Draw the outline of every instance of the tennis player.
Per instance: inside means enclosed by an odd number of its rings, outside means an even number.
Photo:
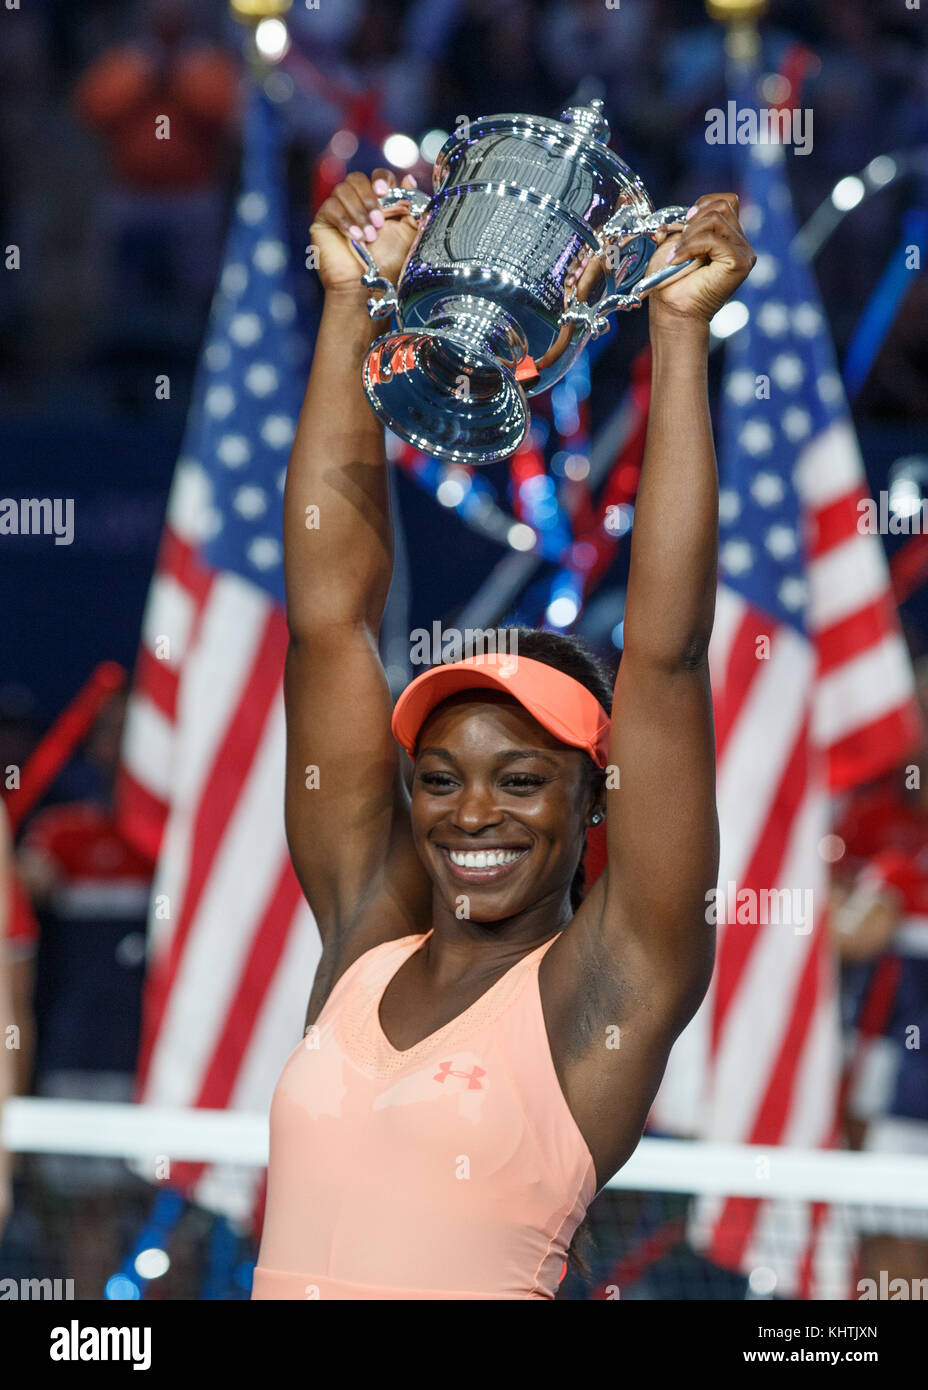
[[[395,182],[390,172],[351,173],[321,207],[312,229],[326,301],[286,484],[284,530],[289,645],[285,681],[287,733],[286,827],[293,863],[323,940],[302,1038],[285,1064],[272,1101],[267,1206],[252,1296],[256,1299],[553,1299],[573,1240],[591,1200],[635,1150],[674,1041],[703,999],[713,966],[714,934],[705,909],[718,864],[714,742],[707,650],[713,623],[717,556],[717,469],[707,395],[708,322],[748,275],[756,258],[741,228],[735,194],[704,195],[655,251],[649,269],[694,256],[704,263],[649,298],[653,390],[630,560],[622,660],[614,686],[597,661],[571,637],[519,629],[513,651],[431,667],[413,679],[394,708],[378,654],[378,633],[391,580],[392,538],[383,432],[362,394],[361,363],[380,327],[370,322],[350,237],[364,239],[383,274],[397,280],[417,230],[404,203],[384,214],[376,197]],[[609,863],[585,896],[582,867],[587,829],[605,816]]]

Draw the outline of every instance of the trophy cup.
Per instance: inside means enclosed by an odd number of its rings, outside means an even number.
[[[481,466],[512,455],[526,434],[530,418],[527,397],[549,389],[564,375],[591,339],[607,330],[611,311],[639,307],[651,289],[701,263],[691,259],[645,276],[648,261],[669,227],[684,220],[684,207],[655,209],[641,181],[607,145],[610,131],[598,99],[587,105],[567,106],[557,120],[520,114],[499,114],[471,122],[467,134],[448,138],[433,169],[433,192],[392,188],[378,200],[384,209],[407,199],[419,230],[396,286],[381,275],[364,242],[351,242],[367,268],[361,282],[383,294],[367,301],[372,320],[395,313],[398,328],[375,340],[363,364],[363,388],[377,417],[398,436],[438,459]],[[599,268],[581,301],[565,282],[585,253]]]

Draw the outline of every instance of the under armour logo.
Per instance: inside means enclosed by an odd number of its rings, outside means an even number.
[[[486,1075],[486,1071],[477,1065],[469,1072],[452,1070],[451,1060],[439,1063],[439,1071],[434,1077],[435,1081],[443,1082],[450,1076],[460,1077],[468,1080],[467,1089],[483,1089],[479,1078]]]

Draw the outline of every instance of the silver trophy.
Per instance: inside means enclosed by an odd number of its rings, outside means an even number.
[[[547,390],[564,375],[592,338],[607,330],[611,311],[638,307],[653,288],[701,263],[692,259],[645,276],[647,264],[666,228],[685,219],[684,207],[655,209],[641,181],[607,145],[610,133],[599,99],[587,105],[568,106],[557,120],[519,114],[496,114],[471,123],[466,135],[451,136],[440,152],[433,170],[433,193],[393,188],[378,200],[384,209],[406,199],[419,228],[397,285],[381,275],[364,242],[351,241],[367,268],[361,282],[383,294],[367,301],[372,319],[396,314],[398,327],[373,343],[362,368],[365,393],[377,417],[398,436],[438,459],[482,466],[512,455],[524,438],[531,417],[526,397]],[[583,300],[565,282],[584,254],[596,260],[596,275],[586,274]]]

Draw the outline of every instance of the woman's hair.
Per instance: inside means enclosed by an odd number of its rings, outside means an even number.
[[[587,688],[611,716],[612,708],[614,675],[603,661],[592,652],[580,638],[541,630],[520,627],[500,631],[516,633],[516,644],[507,649],[513,654],[546,664],[567,674]],[[575,1232],[567,1256],[567,1265],[589,1282],[592,1276],[586,1254],[592,1250],[594,1243],[588,1219],[584,1218]],[[571,907],[575,912],[583,900],[585,889],[584,850],[571,884]],[[590,789],[603,783],[603,771],[589,758]],[[473,654],[473,646],[463,654]]]

